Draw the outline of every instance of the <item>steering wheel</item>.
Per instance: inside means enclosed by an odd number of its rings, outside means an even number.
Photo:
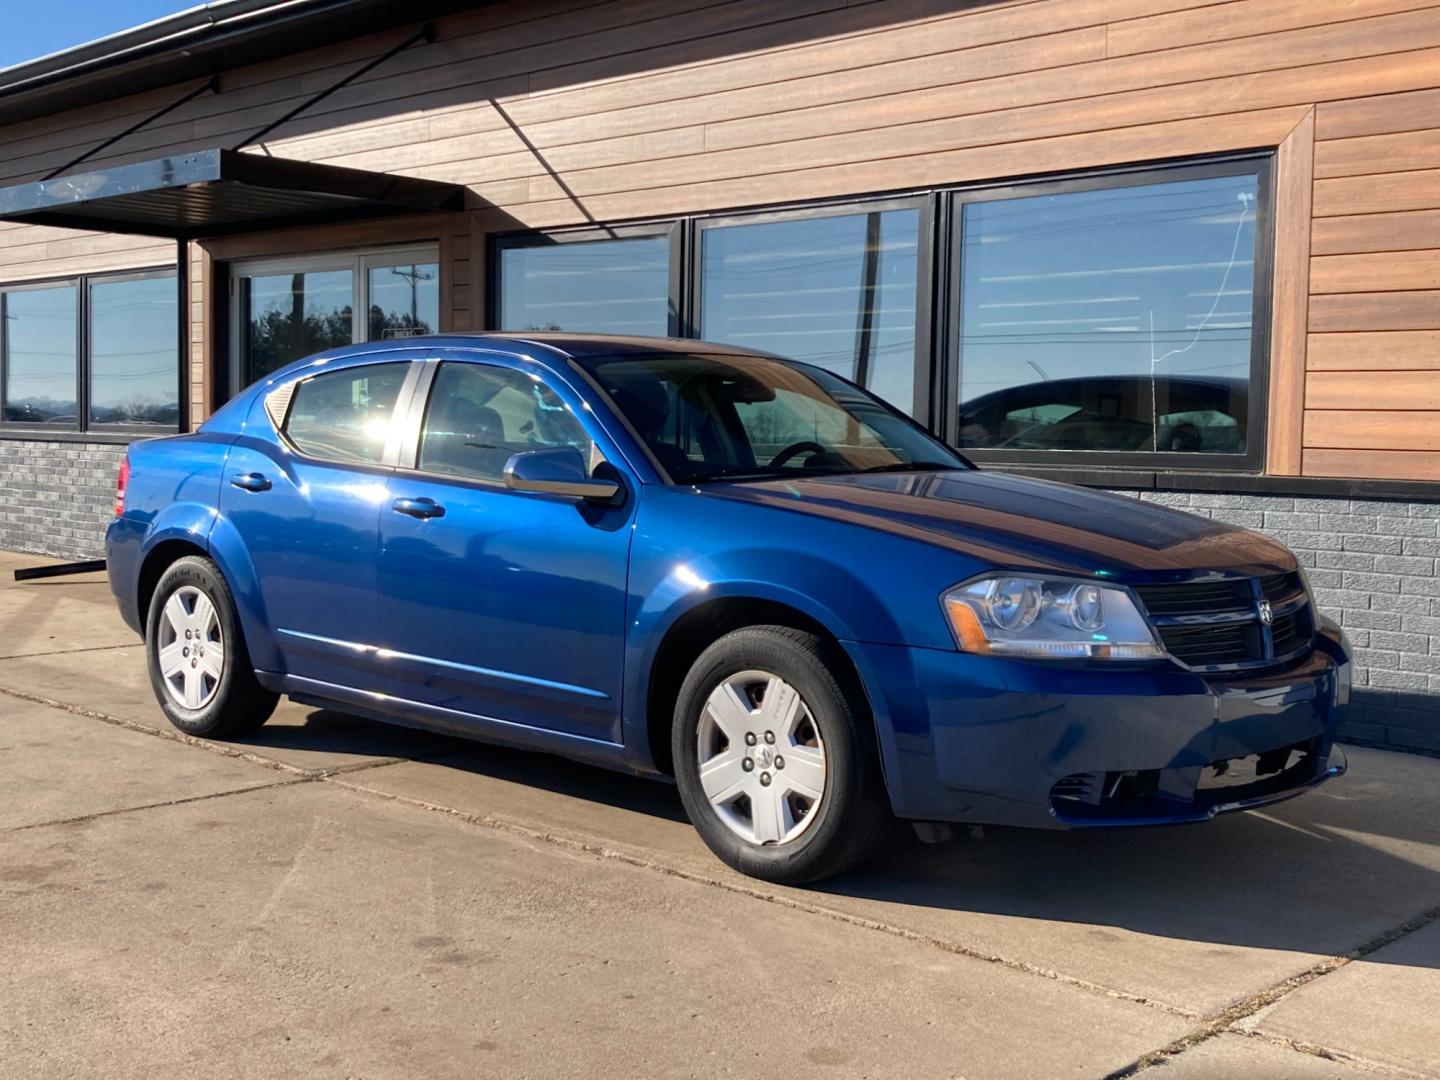
[[[806,440],[793,443],[780,450],[769,462],[769,467],[777,467],[783,465],[799,454],[804,453],[814,454],[827,452],[825,447],[813,441]]]

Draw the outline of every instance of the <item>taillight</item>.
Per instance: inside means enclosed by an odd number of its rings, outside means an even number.
[[[125,508],[125,495],[129,477],[130,466],[128,450],[120,465],[117,480],[116,496],[114,506],[114,514],[117,518],[123,515]]]

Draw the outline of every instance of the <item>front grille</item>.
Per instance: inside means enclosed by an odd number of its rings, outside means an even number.
[[[1285,656],[1309,644],[1313,634],[1310,612],[1303,609],[1290,614],[1276,617],[1271,629],[1273,644],[1273,650],[1276,656]]]
[[[1273,603],[1279,603],[1291,600],[1304,593],[1304,589],[1300,574],[1295,572],[1263,576],[1259,580],[1263,595]]]
[[[1259,658],[1264,654],[1258,623],[1229,623],[1212,626],[1159,626],[1162,639],[1168,651],[1183,662],[1192,666],[1206,666],[1236,664]]]
[[[1136,590],[1169,653],[1185,665],[1200,669],[1262,666],[1291,657],[1309,647],[1314,637],[1314,619],[1299,572],[1263,576],[1137,586]],[[1262,600],[1272,606],[1273,622],[1267,628],[1259,617]]]
[[[1243,578],[1212,582],[1151,585],[1140,586],[1137,590],[1152,617],[1177,616],[1207,614],[1219,611],[1243,610],[1254,602],[1250,579]]]

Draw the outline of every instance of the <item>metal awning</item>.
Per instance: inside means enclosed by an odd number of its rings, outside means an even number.
[[[220,149],[214,149],[0,188],[0,220],[115,233],[126,233],[187,240],[305,224],[318,224],[399,213],[457,210],[463,208],[464,190],[460,185]]]

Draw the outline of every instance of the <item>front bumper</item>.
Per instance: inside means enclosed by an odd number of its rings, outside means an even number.
[[[1280,669],[1215,677],[1188,672],[1177,665],[1062,665],[976,656],[939,650],[847,643],[875,707],[887,782],[896,814],[913,819],[1066,828],[1191,822],[1292,797],[1345,771],[1344,756],[1334,748],[1334,729],[1349,700],[1351,672],[1348,646],[1337,627],[1325,625],[1308,657]]]

